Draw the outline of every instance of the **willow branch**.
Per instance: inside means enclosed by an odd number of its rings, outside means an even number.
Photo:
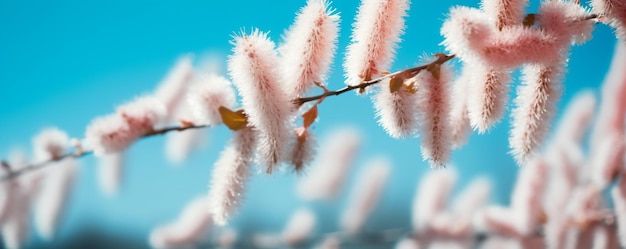
[[[421,71],[426,69],[430,66],[436,64],[440,65],[454,58],[456,55],[449,55],[437,54],[437,60],[427,64],[387,74],[373,80],[365,81],[358,85],[352,86],[348,86],[338,90],[332,91],[325,90],[323,94],[309,97],[304,97],[293,100],[298,106],[311,101],[320,101],[329,96],[337,96],[350,91],[358,89],[364,89],[368,87],[379,83],[386,79],[396,76],[402,76],[406,78],[409,78],[416,75]],[[76,148],[74,151],[49,160],[33,164],[27,165],[18,169],[14,169],[5,161],[1,161],[4,169],[8,173],[0,178],[0,182],[16,177],[25,173],[29,172],[51,165],[55,162],[61,161],[70,158],[79,158],[93,153],[93,150],[84,150],[80,148]],[[178,132],[191,129],[197,129],[209,127],[208,125],[196,125],[185,123],[181,126],[177,126],[164,128],[151,131],[141,137],[140,139],[164,134],[171,132]]]

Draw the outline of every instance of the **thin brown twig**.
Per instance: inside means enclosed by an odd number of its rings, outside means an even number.
[[[358,85],[345,87],[341,89],[333,91],[326,90],[321,94],[315,96],[298,98],[293,101],[295,103],[299,106],[305,103],[313,101],[318,101],[320,102],[327,97],[332,96],[337,96],[350,91],[358,89],[363,89],[381,82],[385,79],[400,75],[404,76],[407,78],[411,77],[428,68],[428,66],[436,64],[440,65],[454,58],[456,55],[444,55],[438,54],[437,59],[430,63],[384,75],[378,78],[369,81],[365,81]],[[0,177],[0,183],[28,172],[36,170],[52,164],[52,163],[64,160],[70,158],[79,158],[93,153],[93,150],[84,150],[77,148],[76,150],[58,157],[45,161],[33,164],[27,165],[18,169],[12,169],[7,162],[5,169],[10,169],[6,175]],[[209,125],[194,125],[184,124],[181,126],[168,127],[151,131],[142,136],[140,139],[153,136],[160,135],[175,131],[182,131],[192,129],[206,128]]]

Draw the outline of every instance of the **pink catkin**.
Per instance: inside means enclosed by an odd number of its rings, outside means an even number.
[[[323,140],[320,146],[320,150],[315,160],[311,166],[310,172],[298,183],[297,190],[299,196],[305,200],[329,200],[333,199],[337,196],[343,185],[360,145],[361,141],[360,134],[353,128],[347,127],[345,128],[339,128],[329,133]]]
[[[535,227],[539,224],[541,216],[543,195],[545,191],[547,178],[547,168],[544,161],[539,158],[534,158],[521,168],[511,197],[511,207],[519,217],[521,222],[519,226],[521,233],[528,235],[534,231]]]
[[[590,141],[592,153],[594,149],[599,147],[602,141],[606,139],[609,134],[624,134],[626,111],[626,43],[623,41],[618,41],[616,44],[610,69],[605,78],[602,86],[601,101],[597,117],[591,134]]]
[[[515,25],[521,24],[525,13],[525,8],[528,4],[528,0],[482,0],[481,5],[482,9],[489,18],[493,20],[493,24],[498,30],[502,30],[503,28]]]
[[[480,10],[463,6],[456,6],[451,8],[448,17],[441,27],[441,33],[444,38],[442,43],[446,48],[449,51],[465,62],[474,62],[479,60],[478,52],[482,47],[486,46],[487,38],[493,37],[496,30],[491,24],[489,19]]]
[[[283,229],[281,236],[283,243],[287,245],[293,246],[298,244],[304,241],[313,235],[315,229],[316,223],[316,218],[314,213],[308,209],[304,208],[298,210],[294,212],[288,222]]]
[[[474,78],[471,80],[472,86],[468,91],[464,93],[468,95],[468,105],[467,107],[469,119],[472,127],[480,133],[484,133],[498,121],[502,118],[506,109],[506,103],[508,98],[509,84],[511,80],[509,72],[505,70],[492,68],[482,68],[479,66],[470,66],[466,64],[465,67],[471,67],[467,70],[472,70]]]
[[[390,162],[384,158],[380,158],[369,161],[370,162],[360,174],[346,208],[342,216],[341,222],[341,226],[343,230],[351,234],[355,234],[360,231],[369,215],[376,207],[384,189],[384,186],[390,173]]]
[[[117,108],[116,113],[101,117],[96,118],[87,126],[85,137],[85,142],[94,152],[96,156],[101,156],[107,153],[111,153],[123,151],[131,144],[145,134],[154,129],[154,125],[165,117],[166,113],[166,108],[160,101],[153,97],[146,96],[136,99]]]
[[[524,75],[522,80],[523,84],[518,88],[518,95],[515,100],[516,106],[512,112],[512,128],[510,132],[509,143],[513,155],[518,163],[522,164],[536,152],[537,148],[541,145],[549,130],[549,126],[556,107],[556,100],[560,97],[562,69],[559,64],[550,66],[538,65],[529,65],[523,68]]]
[[[25,247],[28,238],[29,230],[29,221],[32,197],[29,189],[22,185],[13,190],[17,193],[10,204],[9,210],[10,214],[1,225],[0,232],[1,232],[5,248],[10,249],[17,249]]]
[[[172,115],[177,108],[183,101],[189,83],[193,73],[192,62],[192,55],[186,55],[180,57],[173,66],[154,92],[154,96],[165,105],[169,119],[175,118]]]
[[[417,98],[416,100],[417,94],[413,94],[411,93],[403,87],[402,87],[392,94],[389,88],[389,79],[382,80],[380,91],[373,97],[373,101],[377,117],[379,118],[378,122],[392,138],[405,138],[414,134],[417,128],[417,116],[418,108],[416,104]]]
[[[616,34],[622,41],[626,40],[626,2],[619,0],[591,0],[591,4],[593,8],[594,12],[604,14],[603,22],[607,23],[616,29]]]
[[[555,131],[555,141],[569,141],[577,143],[581,143],[585,134],[590,127],[593,119],[596,105],[596,100],[593,92],[589,90],[585,90],[576,95],[567,106],[562,117],[561,118]]]
[[[124,163],[124,152],[117,152],[115,153],[106,154],[98,158],[99,162],[97,171],[98,177],[98,184],[101,190],[107,195],[111,196],[116,195],[122,183]]]
[[[178,218],[174,221],[168,224],[157,227],[151,232],[149,240],[152,247],[157,248],[167,248],[178,247],[187,245],[191,245],[195,242],[203,238],[205,232],[209,230],[211,225],[211,219],[210,215],[206,213],[206,206],[207,200],[203,197],[198,197],[190,202],[181,212]]]
[[[310,89],[316,82],[323,84],[326,79],[326,75],[332,62],[336,47],[339,29],[339,15],[334,13],[334,10],[329,7],[329,3],[325,0],[308,0],[306,6],[302,8],[296,17],[295,21],[285,36],[285,43],[279,48],[282,58],[281,64],[285,83],[290,92],[289,97],[300,97]]]
[[[452,204],[451,208],[453,213],[457,216],[468,221],[471,221],[472,217],[482,208],[486,205],[489,199],[491,191],[491,184],[489,180],[484,178],[479,178],[474,180],[461,192],[459,196],[455,198]]]
[[[455,148],[460,147],[466,143],[471,129],[468,113],[468,93],[471,88],[471,82],[473,75],[473,71],[468,66],[464,66],[461,74],[455,81],[452,88],[452,99],[454,99],[451,104],[450,118],[450,122],[452,137],[452,143]]]
[[[357,85],[364,81],[370,80],[382,72],[389,70],[394,56],[396,47],[404,28],[404,18],[409,7],[409,2],[405,0],[362,0],[355,20],[351,44],[347,47],[347,51],[344,63],[344,69],[346,73],[346,84],[351,85]]]
[[[231,109],[235,108],[236,102],[236,98],[234,90],[230,81],[220,75],[212,74],[203,74],[198,77],[198,81],[191,87],[187,97],[187,102],[193,118],[194,123],[210,125],[222,124],[222,119],[218,109],[222,106]]]
[[[34,213],[35,227],[39,233],[44,239],[49,241],[53,239],[59,222],[62,219],[63,211],[70,196],[79,168],[78,162],[73,159],[67,159],[58,162],[51,168],[47,169],[45,178],[43,180],[41,189],[34,203]]]
[[[412,207],[412,222],[414,230],[421,230],[430,226],[431,219],[439,213],[444,211],[446,207],[448,199],[453,189],[456,182],[457,175],[456,171],[451,168],[441,169],[428,172],[419,183],[417,188]],[[435,188],[431,187],[433,186],[438,186]]]
[[[214,223],[218,225],[225,225],[228,219],[234,215],[242,200],[251,165],[254,149],[256,146],[256,136],[255,131],[249,128],[235,132],[235,136],[230,143],[222,152],[219,158],[215,163],[211,178],[207,200],[208,204],[208,212],[212,215]]]
[[[306,167],[310,164],[314,157],[315,151],[316,140],[315,136],[306,129],[302,128],[295,129],[296,136],[294,141],[291,147],[291,152],[288,161],[293,165],[294,169],[297,173],[303,173]]]
[[[450,151],[452,147],[450,133],[450,112],[451,108],[449,99],[450,95],[449,90],[449,85],[452,75],[451,69],[443,64],[440,69],[439,79],[435,78],[429,71],[424,70],[415,76],[416,84],[420,90],[417,93],[418,105],[421,110],[420,117],[420,125],[422,137],[421,149],[422,157],[430,163],[431,167],[443,166],[448,160]]]
[[[611,191],[611,196],[613,200],[614,206],[614,211],[616,215],[616,222],[618,230],[618,235],[621,246],[624,247],[626,246],[626,179],[622,173],[622,176],[618,183]]]
[[[626,146],[624,141],[624,137],[617,134],[606,134],[608,135],[605,140],[601,141],[597,148],[594,148],[590,157],[589,165],[592,183],[601,189],[605,188],[612,182],[614,178],[624,166],[624,155],[626,151]]]
[[[248,123],[258,131],[257,159],[260,166],[266,167],[266,172],[271,173],[273,169],[281,160],[288,142],[288,123],[291,113],[291,106],[280,77],[278,56],[274,48],[274,43],[268,39],[267,34],[255,30],[250,34],[245,34],[235,37],[233,52],[229,59],[228,68],[234,84],[242,97],[243,107],[248,117]]]
[[[69,146],[69,138],[67,134],[57,128],[48,128],[41,131],[38,135],[33,138],[33,147],[34,157],[36,162],[41,162],[57,158],[65,154],[67,149]]]

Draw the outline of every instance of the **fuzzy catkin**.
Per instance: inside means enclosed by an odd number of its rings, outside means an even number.
[[[289,90],[289,97],[300,97],[310,89],[316,82],[320,84],[325,84],[326,76],[332,62],[336,47],[339,30],[339,14],[329,7],[329,2],[325,0],[308,0],[306,6],[301,9],[297,15],[294,23],[290,28],[285,35],[285,42],[279,49],[281,56],[282,75],[284,76],[285,85]]]
[[[257,160],[259,165],[266,168],[266,173],[271,173],[274,167],[279,163],[282,158],[289,140],[288,134],[289,128],[288,122],[292,113],[287,93],[281,80],[279,69],[279,59],[273,42],[268,38],[266,33],[255,30],[249,34],[244,34],[235,37],[233,53],[229,58],[228,67],[232,80],[242,98],[242,105],[248,117],[249,125],[253,126],[258,132],[257,151]]]
[[[409,7],[409,2],[406,0],[362,0],[353,26],[352,41],[348,46],[345,58],[344,65],[346,80],[346,84],[352,86],[357,85],[364,81],[370,80],[381,73],[388,70],[391,65],[400,36],[403,32],[404,26],[404,18]]]
[[[450,100],[450,91],[449,86],[452,75],[451,69],[445,65],[441,65],[437,78],[430,71],[424,70],[415,76],[416,85],[421,89],[417,93],[418,105],[420,109],[419,119],[422,138],[421,145],[421,153],[424,160],[428,160],[432,168],[443,166],[447,163],[452,146],[450,132],[450,113],[451,109]]]
[[[418,107],[416,103],[417,99],[416,98],[417,94],[411,93],[403,87],[402,87],[393,93],[390,92],[389,86],[389,79],[386,79],[381,82],[381,86],[378,93],[374,94],[373,101],[376,111],[376,115],[378,118],[378,122],[391,137],[396,138],[405,138],[414,134],[417,128],[417,117]]]
[[[256,144],[256,136],[255,131],[250,128],[237,131],[229,144],[221,153],[219,159],[215,162],[211,177],[207,199],[207,210],[212,215],[214,223],[218,225],[225,225],[234,214],[242,201],[249,173],[253,155]]]

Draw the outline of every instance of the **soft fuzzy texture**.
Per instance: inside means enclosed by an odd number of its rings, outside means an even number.
[[[590,159],[587,166],[591,168],[591,182],[601,189],[603,189],[610,185],[613,180],[614,176],[623,170],[626,149],[626,145],[624,141],[624,137],[617,134],[608,134],[608,136],[600,143],[598,148],[594,148],[593,152],[590,156]]]
[[[445,211],[448,199],[454,187],[457,178],[457,174],[455,170],[451,168],[443,169],[431,170],[422,178],[417,186],[416,193],[412,206],[412,219],[413,229],[417,231],[430,227],[431,219],[439,213]],[[435,188],[431,186],[438,186]]]
[[[10,249],[17,249],[25,247],[28,238],[29,230],[29,220],[31,207],[30,206],[32,197],[29,189],[22,185],[12,190],[16,193],[10,204],[9,209],[10,214],[1,225],[1,233],[5,248]]]
[[[242,34],[234,38],[233,54],[229,57],[228,68],[234,84],[242,97],[243,107],[248,117],[248,123],[258,131],[257,160],[259,165],[266,168],[266,173],[271,173],[274,167],[279,163],[282,158],[289,140],[288,134],[291,111],[291,105],[288,98],[288,93],[281,82],[279,60],[274,43],[269,40],[266,33],[255,30],[249,34]]]
[[[519,232],[525,235],[530,235],[539,223],[542,213],[542,194],[544,193],[546,186],[548,170],[543,160],[538,158],[534,158],[525,165],[519,171],[513,192],[511,196],[511,208],[519,218],[520,223],[518,224]]]
[[[564,141],[578,143],[582,142],[585,134],[590,127],[594,117],[596,105],[596,100],[594,94],[591,90],[584,90],[584,91],[577,93],[567,106],[565,109],[556,129],[554,139],[556,141]]]
[[[122,183],[123,176],[124,160],[124,152],[117,152],[103,155],[98,158],[98,166],[97,171],[98,179],[98,183],[100,190],[109,196],[114,196],[118,192],[120,187]]]
[[[290,147],[291,149],[287,161],[291,163],[295,172],[299,174],[304,173],[308,165],[313,161],[315,153],[316,147],[316,138],[314,134],[309,132],[308,129],[301,127],[294,130],[296,135]]]
[[[283,229],[281,236],[283,243],[290,246],[294,246],[304,241],[314,234],[316,223],[316,218],[314,213],[308,209],[304,208],[296,211],[292,214],[288,222]]]
[[[337,40],[339,32],[339,23],[340,17],[329,7],[329,3],[325,0],[308,0],[307,5],[303,7],[297,15],[294,23],[290,28],[285,35],[285,43],[279,48],[281,56],[282,74],[284,78],[285,85],[289,90],[289,96],[293,98],[300,97],[308,91],[316,82],[324,84],[326,80],[326,75],[332,62],[336,47]]]
[[[460,220],[464,220],[470,222],[475,214],[487,204],[489,200],[491,192],[491,184],[489,180],[485,178],[479,178],[472,181],[454,200],[451,206],[452,213],[456,215]]]
[[[85,142],[88,147],[93,149],[95,156],[101,156],[105,154],[123,151],[135,141],[153,129],[155,124],[166,116],[166,109],[162,102],[153,97],[146,96],[138,98],[117,108],[116,113],[101,117],[96,118],[87,126],[85,137]]]
[[[339,128],[327,134],[320,145],[320,150],[316,159],[313,164],[309,173],[304,178],[299,181],[297,188],[298,195],[305,200],[330,200],[335,198],[343,185],[361,142],[361,138],[359,133],[353,128],[348,127],[344,128]]]
[[[250,128],[237,131],[230,143],[221,153],[219,159],[215,162],[211,177],[207,199],[207,210],[212,215],[214,223],[221,226],[226,224],[229,218],[233,216],[242,201],[251,167],[252,159],[256,145],[256,132]]]
[[[517,162],[521,165],[536,152],[538,147],[542,144],[549,131],[551,121],[556,108],[556,102],[559,98],[561,92],[562,64],[554,65],[529,65],[524,67],[522,83],[519,87],[517,96],[515,100],[515,107],[512,112],[512,127],[510,131],[509,144],[511,148],[511,153],[515,158]]]
[[[70,158],[57,162],[51,167],[46,169],[46,175],[43,180],[41,188],[34,203],[34,219],[35,227],[41,237],[48,241],[53,239],[59,222],[62,219],[63,211],[70,196],[79,168],[78,162],[74,158]]]
[[[499,30],[509,26],[518,25],[522,23],[526,8],[528,4],[528,0],[482,0],[481,3],[481,8],[489,18],[493,21],[493,25]]]
[[[396,138],[405,138],[414,134],[417,128],[417,117],[418,107],[416,103],[417,94],[413,94],[411,93],[403,87],[402,87],[393,93],[390,92],[389,85],[389,79],[386,79],[381,82],[381,87],[379,88],[379,92],[374,95],[373,100],[374,106],[376,110],[376,115],[378,118],[378,122],[391,137]]]
[[[449,85],[452,78],[452,71],[447,65],[441,65],[439,79],[435,78],[429,71],[423,70],[415,76],[416,84],[420,90],[417,93],[418,105],[420,109],[420,126],[422,138],[421,147],[421,153],[424,160],[428,160],[432,167],[439,167],[443,166],[447,163],[452,146],[450,132],[450,114],[451,108],[450,99],[450,89]]]
[[[189,202],[181,212],[176,220],[164,225],[162,225],[152,230],[149,240],[150,245],[154,248],[169,248],[193,245],[193,243],[203,238],[205,232],[209,230],[211,226],[211,217],[206,211],[206,205],[207,201],[205,197],[198,197]]]
[[[619,0],[591,0],[591,4],[593,8],[594,12],[604,14],[603,22],[607,23],[616,29],[616,36],[623,41],[626,40],[626,2]]]
[[[406,0],[362,0],[353,26],[352,40],[347,49],[344,63],[344,67],[347,85],[357,85],[364,81],[370,80],[377,76],[382,72],[389,70],[395,54],[395,50],[399,41],[405,25],[404,18],[409,7],[409,2]]]
[[[465,67],[469,67],[474,77],[471,81],[472,86],[466,93],[468,100],[468,115],[472,127],[480,133],[484,133],[503,117],[506,108],[506,104],[508,97],[509,85],[511,81],[510,73],[506,70],[491,68],[483,68],[478,65],[471,66],[466,63]]]
[[[452,89],[452,94],[451,98],[455,101],[451,101],[450,121],[452,144],[454,148],[459,148],[467,142],[469,134],[471,131],[468,108],[469,100],[468,95],[472,85],[471,81],[474,73],[471,67],[464,64],[461,74],[454,82]]]
[[[63,131],[57,128],[53,127],[42,130],[40,133],[38,133],[33,139],[33,146],[34,158],[36,162],[41,162],[46,161],[57,158],[64,155],[66,151],[69,146],[69,138],[67,134]]]
[[[236,102],[236,98],[234,90],[230,81],[222,76],[214,74],[203,74],[198,77],[198,81],[191,87],[189,92],[187,95],[187,102],[192,115],[194,123],[209,125],[217,125],[222,123],[222,119],[218,109],[222,106],[231,109],[235,108]]]
[[[166,118],[171,119],[176,117],[171,116],[175,113],[174,112],[183,101],[184,97],[193,74],[192,61],[192,55],[185,55],[178,58],[178,59],[167,74],[160,83],[154,93],[155,97],[164,104],[168,115]]]
[[[370,160],[370,162],[359,175],[355,186],[353,189],[351,196],[342,216],[340,225],[343,230],[351,234],[355,234],[360,231],[370,213],[374,210],[383,191],[388,177],[390,173],[390,162],[384,158]]]

